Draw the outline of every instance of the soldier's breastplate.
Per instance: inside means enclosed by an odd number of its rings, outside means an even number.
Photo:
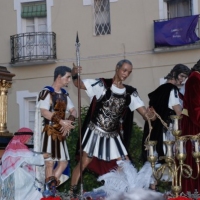
[[[126,106],[126,99],[125,94],[114,94],[112,91],[111,94],[110,98],[106,100],[102,100],[102,102],[101,106],[97,112],[96,112],[94,117],[93,115],[93,119],[92,122],[98,126],[98,127],[107,132],[115,131],[118,127],[119,123],[119,119],[121,116]]]
[[[65,95],[66,94],[58,93],[53,93],[52,96],[52,111],[53,111],[59,115],[62,119],[65,119],[65,115],[67,104],[67,99]]]
[[[51,95],[51,99],[52,103],[50,107],[49,111],[54,112],[59,116],[62,118],[60,119],[65,119],[65,114],[67,106],[67,98],[65,94],[61,93],[56,93],[54,92],[49,95]],[[59,126],[60,128],[60,125],[58,124],[56,124],[52,122],[47,119],[45,119],[45,124],[49,124],[49,123],[54,126]]]
[[[50,93],[51,97],[51,105],[49,111],[56,113],[61,119],[65,119],[65,114],[67,106],[67,98],[66,94],[61,93],[57,93],[53,92],[54,93]],[[44,127],[43,132],[45,132],[50,136],[51,134],[52,139],[55,140],[57,139],[61,141],[65,140],[65,137],[63,137],[61,132],[60,131],[61,125],[57,123],[47,120],[49,119],[44,118],[44,122],[45,126]]]

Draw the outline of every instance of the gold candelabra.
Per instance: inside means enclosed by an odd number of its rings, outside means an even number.
[[[199,165],[200,159],[200,134],[194,135],[189,135],[181,136],[182,132],[180,128],[181,116],[171,115],[172,124],[171,128],[168,128],[168,133],[171,132],[174,137],[165,137],[167,141],[163,141],[164,147],[165,156],[159,157],[159,159],[157,155],[156,148],[157,141],[152,141],[150,140],[146,142],[147,152],[147,158],[151,165],[153,173],[154,178],[158,181],[158,180],[162,180],[163,176],[167,177],[167,181],[172,181],[171,191],[176,198],[182,190],[181,182],[183,177],[186,178],[197,179],[200,173]],[[186,148],[186,144],[189,140],[192,144],[192,155],[195,160],[197,167],[197,173],[194,177],[192,167],[189,165],[184,163],[187,155]],[[164,163],[156,167],[156,163],[158,159],[160,160],[164,160]]]

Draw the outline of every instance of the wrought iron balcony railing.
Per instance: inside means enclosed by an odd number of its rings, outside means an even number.
[[[23,33],[10,36],[11,48],[11,64],[15,64],[21,62],[31,61],[46,60],[54,60],[57,58],[56,53],[56,34],[53,32],[31,32],[27,33]]]

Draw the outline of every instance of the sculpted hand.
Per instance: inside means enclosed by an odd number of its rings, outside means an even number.
[[[63,126],[60,130],[62,134],[63,137],[68,136],[69,136],[70,132],[70,130],[68,129],[64,129]]]
[[[52,155],[49,153],[43,153],[44,160],[45,159],[46,159],[50,157]]]
[[[147,117],[153,121],[157,118],[155,113],[156,113],[153,107],[149,107],[148,109],[147,107],[147,114],[146,112]]]
[[[61,120],[60,125],[61,123],[62,128],[61,126],[60,132],[64,135],[63,136],[69,135],[70,131],[70,130],[76,128],[71,124],[74,123],[73,121],[69,120]]]
[[[82,67],[80,66],[76,66],[73,62],[72,75],[72,76],[77,75],[75,74],[81,73],[82,69]]]

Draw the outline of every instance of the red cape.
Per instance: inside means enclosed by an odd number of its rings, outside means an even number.
[[[185,87],[185,92],[183,102],[183,108],[188,110],[188,115],[190,116],[183,115],[182,123],[182,135],[195,135],[199,133],[200,133],[200,73],[198,72],[192,72],[187,81]],[[199,193],[200,191],[200,177],[196,180],[194,180],[190,178],[182,178],[182,188],[184,193],[187,193],[187,191],[194,193],[195,189],[197,189]],[[192,156],[192,145],[190,141],[187,141],[186,146],[187,156],[185,162],[185,164],[187,164],[191,166],[193,170],[193,176],[197,176],[197,169],[196,165],[195,160]]]

